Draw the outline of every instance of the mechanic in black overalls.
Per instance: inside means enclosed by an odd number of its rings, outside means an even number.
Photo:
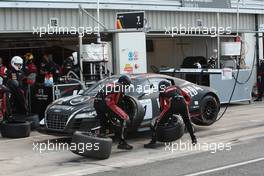
[[[193,128],[190,119],[189,114],[189,110],[188,106],[191,100],[190,96],[179,88],[175,86],[171,86],[170,82],[165,81],[161,81],[159,84],[159,89],[160,93],[159,97],[160,107],[161,112],[159,116],[154,119],[154,125],[152,129],[152,139],[149,143],[144,145],[145,148],[155,148],[157,139],[156,131],[158,124],[166,123],[170,117],[174,114],[180,114],[191,137],[192,143],[194,146],[197,142],[197,140],[194,134]]]
[[[61,71],[62,75],[65,76],[70,72],[68,71],[74,71],[74,61],[72,56],[70,56],[66,58],[63,62],[62,68]]]
[[[27,89],[27,80],[22,70],[23,64],[23,60],[22,58],[18,56],[14,56],[11,61],[11,68],[12,69],[8,70],[8,79],[7,84],[9,89],[10,89],[13,99],[14,104],[16,109],[16,112],[20,114],[26,114],[28,111],[27,105],[26,104],[25,93]]]
[[[260,66],[259,69],[259,75],[258,73],[259,79],[259,87],[260,85],[259,89],[259,93],[257,99],[254,101],[262,101],[262,99],[264,91],[264,60],[261,60]]]
[[[101,134],[105,134],[107,128],[111,127],[111,122],[108,121],[112,120],[109,117],[110,114],[116,116],[121,123],[121,135],[120,133],[120,129],[116,130],[115,131],[116,135],[120,135],[120,140],[118,146],[119,149],[131,150],[134,147],[128,144],[127,143],[125,139],[127,130],[126,131],[127,121],[129,121],[129,117],[127,113],[119,107],[119,104],[122,100],[124,96],[125,89],[131,84],[131,80],[129,76],[123,75],[119,78],[117,83],[111,83],[104,86],[97,94],[95,98],[94,105],[97,114],[100,119],[101,128],[100,131]]]

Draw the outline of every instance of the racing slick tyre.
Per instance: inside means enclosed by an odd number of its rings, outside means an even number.
[[[76,131],[73,135],[72,138],[71,147],[71,151],[76,154],[87,157],[91,158],[100,159],[105,159],[109,158],[111,153],[112,147],[112,139],[108,137],[97,135],[99,134],[95,134],[87,132]]]
[[[204,126],[209,126],[211,125],[216,121],[220,108],[217,102],[216,98],[210,95],[206,95],[202,100],[200,104],[200,110],[199,110],[201,115],[197,117],[192,118],[192,122],[197,125]]]
[[[157,137],[157,141],[162,142],[171,142],[176,140],[180,138],[184,135],[184,124],[182,118],[176,115],[173,115],[172,118],[170,118],[168,122],[160,124],[157,127],[157,132],[156,130]]]
[[[143,107],[138,100],[137,100],[133,97],[129,96],[125,96],[124,99],[125,104],[120,106],[123,107],[125,112],[129,115],[130,120],[128,124],[128,131],[132,131],[132,132],[137,130],[137,129],[140,125],[143,120],[145,115],[145,111]]]
[[[13,138],[21,138],[28,137],[30,134],[30,128],[31,130],[30,123],[28,122],[24,122],[14,121],[16,122],[11,122],[3,123],[1,124],[0,129],[2,137]]]
[[[37,114],[33,114],[33,115],[28,116],[24,119],[29,122],[30,122],[31,126],[31,130],[37,129],[40,125],[39,122],[39,116]]]

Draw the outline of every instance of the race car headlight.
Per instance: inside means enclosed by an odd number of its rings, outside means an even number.
[[[92,111],[90,112],[83,112],[76,115],[75,118],[76,119],[91,118],[95,118],[97,115],[96,111]]]

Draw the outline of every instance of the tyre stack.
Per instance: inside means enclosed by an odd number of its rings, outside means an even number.
[[[39,126],[39,119],[38,115],[33,115],[27,116],[17,115],[13,117],[16,120],[9,121],[5,121],[0,124],[0,129],[2,137],[11,138],[22,138],[29,137],[30,135],[30,131],[33,130],[37,129]]]

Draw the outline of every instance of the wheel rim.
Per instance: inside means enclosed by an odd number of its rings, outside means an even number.
[[[203,115],[204,119],[209,120],[210,120],[214,119],[217,113],[218,108],[215,102],[210,100],[211,101],[207,101],[206,106],[204,108],[202,114],[203,112]]]

